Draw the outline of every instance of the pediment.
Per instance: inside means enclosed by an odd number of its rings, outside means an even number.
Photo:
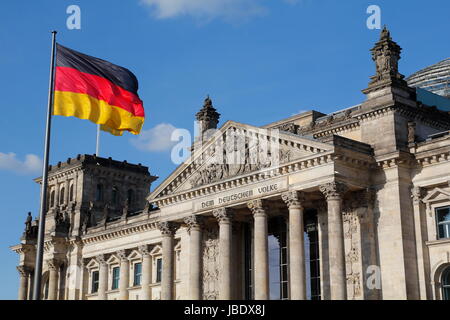
[[[442,201],[446,201],[450,200],[450,192],[444,190],[440,188],[434,188],[422,201],[425,203],[429,203]]]
[[[157,255],[161,255],[162,253],[162,247],[159,245],[157,245],[151,250],[150,255],[154,256]]]
[[[133,251],[129,254],[128,259],[128,260],[132,260],[141,259],[142,257],[141,253],[136,250],[131,250]]]
[[[189,159],[182,164],[158,187],[151,193],[148,199],[150,202],[161,197],[202,187],[236,177],[243,176],[263,170],[278,167],[283,164],[329,151],[333,149],[332,145],[320,142],[313,139],[275,129],[266,129],[238,123],[229,120],[213,135],[203,144],[195,143],[193,151]]]
[[[93,258],[87,263],[86,268],[89,269],[98,268],[99,266],[98,261],[97,263],[96,259]]]

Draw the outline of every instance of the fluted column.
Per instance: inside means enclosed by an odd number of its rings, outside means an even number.
[[[162,235],[162,268],[161,291],[161,300],[172,300],[174,295],[174,236],[177,226],[172,222],[160,222],[158,225]]]
[[[98,292],[97,299],[100,300],[107,300],[107,296],[106,294],[108,283],[108,268],[105,255],[101,254],[96,257],[97,261],[99,264],[99,277]]]
[[[232,252],[232,215],[233,217],[232,209],[228,208],[220,208],[213,211],[213,216],[218,220],[219,226],[219,261],[220,265],[219,274],[219,299],[224,300],[228,300],[232,299],[232,262],[231,258]]]
[[[59,273],[60,263],[58,260],[54,259],[49,259],[51,260],[47,260],[47,264],[49,272],[49,279],[48,296],[48,300],[57,300],[58,298],[58,291]]]
[[[202,262],[202,256],[201,252],[202,244],[202,238],[203,216],[193,215],[185,218],[184,221],[188,227],[188,231],[190,236],[189,255],[189,299],[194,300],[202,300],[201,284]]]
[[[306,300],[306,281],[305,262],[304,239],[304,209],[302,203],[304,200],[304,194],[297,191],[292,191],[282,194],[282,199],[287,204],[289,211],[289,263],[290,297],[291,300]]]
[[[129,280],[129,261],[125,250],[118,250],[117,254],[120,260],[120,268],[119,289],[119,299],[122,300],[128,300],[129,296],[128,292]]]
[[[269,300],[269,277],[268,254],[268,226],[267,209],[264,200],[256,200],[248,202],[247,206],[251,210],[254,217],[254,292],[255,300]]]
[[[330,296],[331,300],[346,300],[347,298],[346,276],[345,259],[344,237],[343,230],[342,207],[342,198],[347,189],[347,188],[344,184],[336,182],[332,182],[320,186],[320,190],[324,195],[327,201],[328,213],[328,230],[329,252],[330,278]]]
[[[18,300],[27,300],[28,292],[28,286],[31,270],[29,267],[22,265],[21,266],[17,266],[17,269],[20,275],[20,281],[18,295]]]
[[[142,295],[142,300],[151,300],[151,290],[150,286],[151,282],[151,275],[152,263],[150,252],[148,246],[149,245],[141,245],[143,246],[139,246],[139,250],[142,256],[142,277],[141,281]]]

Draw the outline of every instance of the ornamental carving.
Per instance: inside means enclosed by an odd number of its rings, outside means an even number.
[[[219,251],[218,228],[216,227],[214,228],[207,228],[203,234],[203,275],[202,273],[203,279],[202,283],[203,287],[203,300],[214,300],[218,299],[219,291]]]
[[[420,187],[413,187],[411,190],[411,198],[412,198],[414,203],[420,203],[424,195],[424,189]]]
[[[168,221],[163,221],[165,222],[159,222],[157,225],[158,228],[163,236],[173,236],[178,228],[178,226],[176,223]]]
[[[324,195],[327,200],[342,199],[343,195],[348,191],[348,187],[344,184],[339,182],[331,182],[320,186],[319,189]]]
[[[28,277],[30,274],[32,270],[30,267],[23,265],[21,265],[16,267],[21,277]]]
[[[100,265],[106,265],[106,256],[103,254],[99,254],[101,255],[97,255],[95,258],[96,260],[99,264]]]
[[[265,215],[267,210],[267,204],[265,200],[261,199],[257,199],[255,200],[249,201],[247,204],[247,206],[251,211],[253,215]]]
[[[138,245],[138,250],[141,255],[144,256],[149,256],[150,254],[149,246],[147,245],[140,245],[139,247]]]
[[[185,218],[184,217],[184,222],[187,226],[189,231],[193,229],[200,229],[203,227],[204,221],[204,217],[202,216],[196,215],[192,215]]]
[[[127,259],[127,254],[125,250],[118,250],[117,253],[118,258],[122,261],[128,260]]]
[[[232,221],[233,215],[233,210],[230,208],[220,208],[213,210],[213,216],[217,219],[219,223],[229,223]]]
[[[302,207],[302,204],[305,200],[305,196],[303,192],[295,191],[289,191],[287,192],[286,192],[281,195],[282,199],[286,204],[289,208],[296,206],[294,207]]]
[[[46,262],[47,265],[49,270],[54,271],[58,271],[60,266],[61,266],[62,262],[56,259],[50,259],[46,260]]]

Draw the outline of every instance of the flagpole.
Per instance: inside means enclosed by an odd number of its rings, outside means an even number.
[[[50,72],[49,81],[48,102],[44,150],[43,169],[41,189],[40,200],[40,209],[36,257],[34,275],[33,296],[33,300],[41,300],[41,291],[42,271],[44,248],[45,226],[46,207],[47,197],[48,173],[49,162],[50,140],[51,123],[52,115],[53,99],[55,67],[55,59],[56,37],[57,31],[52,31],[52,42]]]
[[[96,145],[96,156],[99,157],[99,153],[100,139],[100,124],[97,124],[97,128]]]

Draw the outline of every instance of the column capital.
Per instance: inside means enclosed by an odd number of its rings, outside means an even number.
[[[191,215],[189,216],[184,218],[184,222],[188,227],[188,231],[190,231],[193,229],[199,230],[203,227],[204,221],[204,217],[200,215]]]
[[[127,261],[127,254],[126,250],[118,250],[117,253],[117,255],[121,261]]]
[[[140,245],[139,247],[138,245],[138,250],[143,257],[146,256],[150,256],[150,250],[148,245]]]
[[[220,208],[213,210],[213,216],[218,220],[219,224],[222,223],[229,223],[232,221],[233,217],[233,209],[224,207],[222,208]]]
[[[412,198],[414,203],[417,204],[421,202],[424,195],[424,189],[420,187],[412,187],[411,192],[411,198]]]
[[[20,265],[16,267],[21,276],[26,277],[30,275],[32,271],[32,268],[24,265]]]
[[[100,264],[98,265],[106,265],[106,256],[104,254],[100,254],[95,257],[96,261]]]
[[[327,183],[319,186],[319,190],[323,193],[327,201],[328,200],[337,200],[342,199],[343,195],[348,191],[348,187],[344,184],[340,182],[330,182],[332,183]]]
[[[288,208],[295,208],[293,207],[301,208],[303,207],[303,203],[305,200],[305,195],[303,192],[297,191],[289,191],[287,192],[286,192],[281,195],[282,199],[286,204]]]
[[[49,270],[54,271],[58,271],[58,270],[62,263],[61,261],[54,258],[46,260],[46,263],[49,269]]]
[[[158,222],[157,226],[163,236],[174,236],[175,233],[178,228],[179,227],[177,223],[170,221],[169,221]]]
[[[260,215],[266,215],[267,210],[268,208],[266,200],[261,199],[257,199],[255,200],[250,201],[247,203],[247,207],[251,210],[253,215],[255,216]]]

